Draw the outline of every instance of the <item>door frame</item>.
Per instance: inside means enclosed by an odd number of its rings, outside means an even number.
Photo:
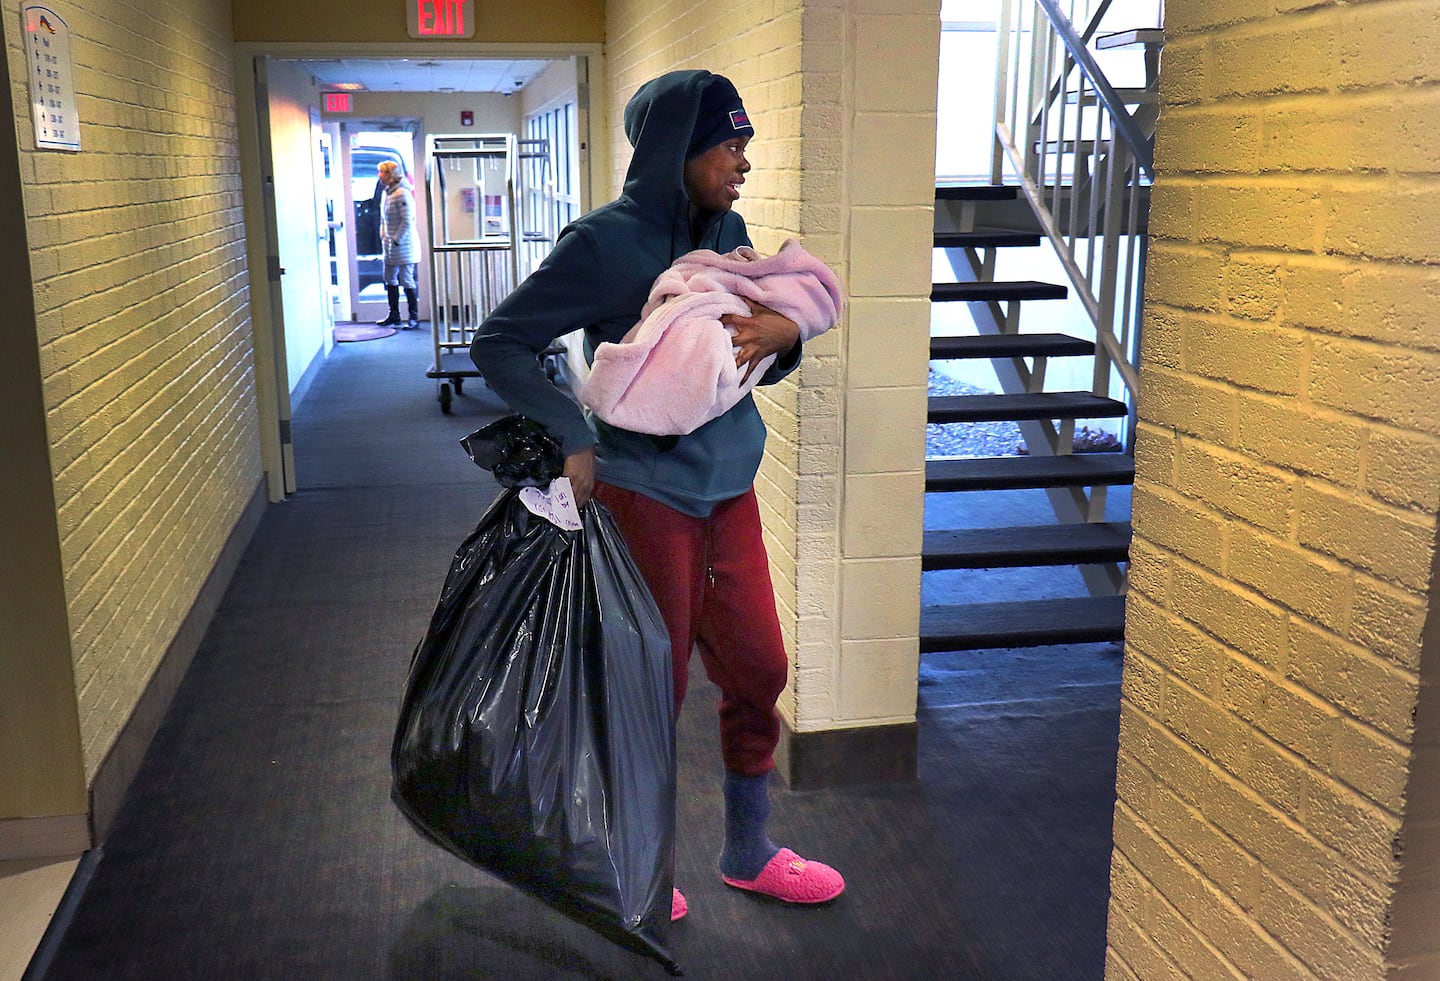
[[[273,199],[265,192],[268,154],[262,153],[262,125],[258,99],[257,58],[414,58],[437,57],[551,59],[580,58],[578,102],[582,123],[582,166],[589,167],[584,186],[590,192],[581,210],[613,196],[609,188],[609,157],[607,140],[594,138],[602,129],[589,121],[606,119],[603,46],[595,43],[517,44],[466,41],[396,42],[385,43],[237,42],[234,46],[236,107],[247,258],[250,275],[250,304],[258,414],[258,435],[269,500],[276,503],[287,497],[286,460],[291,457],[288,377],[284,369],[284,324],[280,315],[278,275],[271,289],[268,256],[273,254]],[[268,119],[263,138],[268,141]]]
[[[296,489],[290,428],[291,412],[278,249],[278,231],[273,182],[266,56],[254,53],[237,64],[236,86],[247,253],[250,275],[250,298],[262,465],[264,469],[269,500],[277,502]]]
[[[353,133],[371,131],[373,127],[360,125],[360,121],[345,120],[340,125],[346,218],[347,224],[346,234],[350,280],[346,301],[350,320],[364,322],[382,318],[388,310],[384,300],[361,301],[358,264],[358,228],[354,219],[354,205],[352,188],[353,167],[351,140]],[[412,186],[415,204],[416,239],[422,246],[425,239],[427,196],[422,172],[424,151],[421,120],[410,116],[388,117],[365,115],[364,123],[381,120],[399,123],[410,136],[411,168],[407,178]],[[423,288],[419,292],[420,308],[419,319],[429,319],[429,289]],[[423,283],[429,274],[428,267],[422,257],[416,270],[417,279]]]

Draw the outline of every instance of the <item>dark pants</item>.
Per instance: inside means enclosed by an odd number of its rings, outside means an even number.
[[[691,517],[636,492],[597,482],[593,495],[612,512],[668,626],[671,640],[677,716],[683,701],[692,647],[698,649],[708,677],[721,690],[720,737],[725,770],[743,776],[759,776],[774,768],[773,753],[779,739],[779,721],[774,705],[787,680],[788,662],[778,620],[754,490],[718,505],[708,518]]]

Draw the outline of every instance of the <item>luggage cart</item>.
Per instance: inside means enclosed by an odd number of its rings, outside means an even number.
[[[518,282],[518,252],[513,218],[516,208],[516,138],[508,134],[481,135],[438,135],[430,137],[427,156],[427,192],[429,196],[429,251],[432,292],[433,363],[426,376],[438,381],[438,398],[442,412],[450,413],[453,396],[463,393],[464,380],[480,377],[467,352],[477,326]]]
[[[442,412],[449,413],[454,395],[462,394],[465,379],[480,377],[467,353],[478,326],[553,247],[553,234],[526,232],[532,225],[531,216],[553,210],[544,206],[545,197],[554,193],[542,178],[537,189],[527,185],[527,170],[535,174],[534,156],[549,153],[546,147],[524,140],[527,167],[522,167],[521,141],[511,134],[439,135],[430,137],[427,158],[427,191],[429,195],[429,252],[433,302],[432,325],[434,360],[426,376],[438,381],[438,398]]]

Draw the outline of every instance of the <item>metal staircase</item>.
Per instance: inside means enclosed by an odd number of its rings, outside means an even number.
[[[1110,0],[1090,4],[1075,0],[1063,11],[1056,0],[1005,0],[1001,14],[994,156],[990,184],[937,186],[934,248],[947,258],[954,281],[933,284],[933,304],[966,304],[975,332],[931,338],[931,362],[990,359],[1001,392],[929,397],[928,422],[951,426],[1001,420],[1015,423],[1024,441],[1024,455],[926,459],[927,513],[942,495],[953,512],[954,495],[992,495],[1022,489],[1045,494],[1054,521],[997,527],[926,527],[921,566],[927,577],[958,570],[1078,567],[1087,594],[1000,600],[982,594],[951,603],[953,589],[938,590],[948,601],[921,606],[921,653],[1121,639],[1123,633],[1130,522],[1107,519],[1107,489],[1134,482],[1133,427],[1159,40],[1159,32],[1100,33]],[[997,280],[997,267],[1005,250],[1040,248],[1050,247],[1064,273],[1064,283]],[[1145,84],[1116,90],[1102,74],[1094,52],[1139,44],[1145,55]],[[1046,367],[1059,358],[1087,359],[1091,366],[1089,390],[1051,390]],[[1026,331],[1021,312],[1043,302],[1074,310],[1073,329]],[[1077,453],[1076,423],[1119,419],[1113,450]]]

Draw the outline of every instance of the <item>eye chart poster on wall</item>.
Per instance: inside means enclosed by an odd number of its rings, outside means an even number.
[[[81,150],[79,117],[75,99],[69,33],[66,23],[53,9],[39,5],[27,5],[21,11],[27,57],[36,146],[41,148],[77,151]]]

